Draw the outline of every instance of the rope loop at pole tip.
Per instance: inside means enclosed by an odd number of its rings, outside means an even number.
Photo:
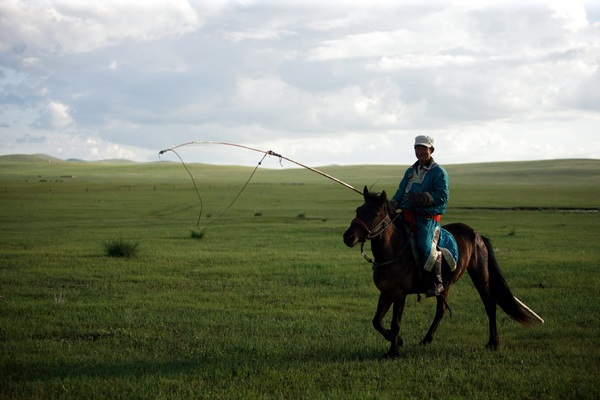
[[[282,166],[282,160],[285,160],[323,176],[347,188],[352,190],[362,196],[364,194],[359,190],[350,185],[345,182],[326,173],[293,160],[271,150],[266,151],[239,144],[215,141],[193,141],[178,145],[168,149],[162,150],[159,152],[159,156],[169,151],[175,152],[174,150],[181,147],[196,144],[212,144],[236,147],[258,152],[268,155],[278,157],[280,165]],[[261,166],[261,163],[257,164]]]
[[[203,211],[203,203],[201,195],[194,178],[191,172],[182,158],[175,149],[186,145],[196,143],[194,142],[183,144],[172,148],[159,151],[159,157],[166,152],[169,151],[173,152],[179,159],[181,163],[187,172],[191,179],[196,193],[200,203],[200,208],[197,221],[196,226],[201,230],[200,237],[203,237],[207,227],[201,227],[200,224]],[[268,152],[261,152],[264,153],[261,159],[256,166],[248,179],[242,187],[239,192],[230,204],[214,219],[208,225],[212,224],[219,220],[234,204],[248,185],[265,158],[269,155]]]

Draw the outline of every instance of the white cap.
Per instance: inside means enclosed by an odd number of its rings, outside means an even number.
[[[424,146],[429,148],[434,147],[434,139],[428,136],[424,135],[420,135],[415,138],[415,142],[414,146],[418,146],[419,145]]]

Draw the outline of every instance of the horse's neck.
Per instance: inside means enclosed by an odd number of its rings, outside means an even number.
[[[392,218],[390,218],[389,222],[382,234],[372,239],[372,250],[375,257],[380,262],[384,262],[396,257],[399,257],[400,250],[406,240],[405,235],[402,235],[398,227],[396,227]]]

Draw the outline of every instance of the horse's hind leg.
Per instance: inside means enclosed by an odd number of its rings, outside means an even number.
[[[420,345],[427,345],[431,343],[436,332],[439,326],[440,322],[444,315],[447,307],[448,289],[439,296],[437,296],[437,302],[436,313],[433,321],[428,331],[425,336],[420,343]]]
[[[485,347],[487,349],[496,350],[499,344],[499,338],[497,330],[496,312],[497,310],[496,303],[493,298],[488,287],[480,287],[479,285],[475,285],[479,293],[485,308],[489,321],[489,338],[488,342]]]
[[[499,344],[499,338],[497,330],[496,312],[497,312],[496,302],[493,298],[489,285],[489,278],[486,273],[478,273],[469,271],[469,274],[477,290],[484,305],[489,321],[489,340],[485,347],[487,349],[496,350]]]
[[[486,312],[488,316],[489,320],[489,340],[486,346],[486,349],[497,350],[499,343],[499,337],[497,331],[496,310],[496,302],[490,299],[486,303],[484,300]]]
[[[392,340],[391,331],[383,327],[383,319],[386,314],[389,310],[393,302],[382,293],[380,293],[376,312],[373,318],[372,322],[375,329],[382,334],[382,335],[386,340],[390,341]]]

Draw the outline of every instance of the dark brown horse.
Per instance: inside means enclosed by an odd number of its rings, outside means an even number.
[[[420,269],[416,265],[408,234],[397,217],[396,211],[392,209],[385,193],[373,194],[365,186],[363,195],[365,203],[356,210],[356,216],[348,229],[344,234],[344,241],[347,246],[352,247],[370,240],[374,259],[374,281],[380,293],[377,309],[372,322],[374,326],[391,344],[390,351],[384,356],[390,358],[398,355],[398,349],[403,343],[400,333],[401,320],[407,295],[426,292],[425,284],[421,278]],[[489,320],[489,340],[485,348],[496,350],[499,344],[496,321],[496,304],[516,322],[528,327],[545,321],[512,294],[499,268],[490,241],[463,223],[454,223],[443,226],[456,238],[459,251],[459,259],[455,270],[451,271],[444,266],[443,278],[445,291],[437,297],[437,305],[435,317],[421,344],[425,345],[431,343],[441,320],[447,309],[448,290],[467,270],[484,304]],[[393,311],[391,329],[384,328],[382,320],[393,304]]]

